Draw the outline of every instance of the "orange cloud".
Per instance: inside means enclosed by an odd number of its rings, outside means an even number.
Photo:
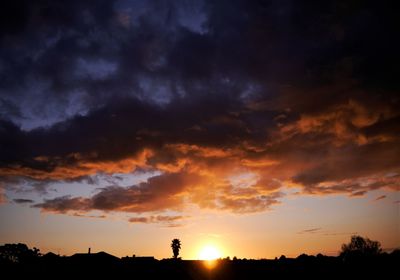
[[[182,210],[189,204],[197,205],[201,208],[221,210],[227,210],[239,213],[255,212],[267,210],[271,205],[279,203],[278,199],[283,195],[282,193],[265,191],[256,188],[251,185],[243,187],[231,185],[226,179],[221,180],[217,177],[201,176],[195,173],[179,172],[181,173],[166,173],[152,177],[147,181],[134,186],[126,187],[111,186],[102,189],[90,198],[65,196],[46,200],[33,206],[47,212],[60,213],[84,213],[94,210],[132,212],[137,213],[171,210],[177,211]],[[155,220],[148,220],[149,223]]]
[[[47,157],[42,157],[36,158],[37,161],[42,162],[55,162],[55,164],[60,164],[49,170],[43,170],[17,165],[0,169],[0,176],[9,176],[7,177],[15,176],[26,177],[38,180],[65,180],[74,179],[95,174],[99,172],[110,174],[115,173],[129,173],[140,167],[146,167],[147,159],[152,155],[152,151],[148,149],[144,149],[142,152],[138,153],[135,157],[123,159],[116,161],[93,161],[83,160],[79,154],[74,154],[69,156],[77,160],[74,164],[68,165],[69,164],[63,165],[63,160],[51,159]]]
[[[383,188],[389,191],[399,191],[400,180],[400,176],[388,176],[380,175],[382,176],[370,177],[364,177],[355,179],[329,182],[327,182],[311,185],[304,189],[306,193],[323,195],[330,194],[337,194],[339,193],[348,194],[352,196],[361,196],[365,194],[369,191],[375,190]]]
[[[291,99],[270,103],[265,100],[255,104],[229,108],[219,103],[210,110],[208,102],[191,108],[176,106],[177,114],[168,114],[168,108],[162,109],[135,101],[115,105],[115,115],[105,109],[48,130],[29,132],[24,132],[10,125],[9,131],[0,131],[4,135],[15,134],[14,138],[30,148],[28,152],[22,153],[13,152],[0,164],[0,177],[38,181],[77,180],[100,173],[130,173],[134,170],[141,169],[162,173],[141,184],[127,187],[118,186],[113,183],[90,197],[61,197],[44,201],[34,206],[50,212],[67,213],[75,211],[84,213],[94,210],[140,213],[184,209],[186,205],[193,204],[202,209],[212,209],[243,213],[265,211],[281,201],[283,187],[301,187],[301,193],[324,195],[338,193],[353,196],[361,196],[369,191],[381,188],[394,191],[398,185],[398,176],[385,176],[389,173],[399,174],[400,168],[398,125],[398,114],[388,102],[373,102],[357,97],[363,93],[358,92],[348,97],[343,95],[332,103],[321,100],[321,106],[311,106],[308,100],[300,100],[284,93],[281,97]],[[99,128],[96,124],[99,117],[103,120],[107,129]],[[207,117],[198,118],[193,112],[207,112]],[[309,93],[316,99],[322,90]],[[233,177],[252,173],[234,182]],[[349,89],[331,88],[340,91]],[[160,115],[166,119],[160,121]],[[76,140],[72,146],[68,143]],[[85,130],[85,137],[80,137]],[[181,120],[182,126],[177,125]]]
[[[385,141],[386,137],[382,136],[378,137],[368,138],[361,129],[375,124],[381,119],[389,119],[395,117],[397,114],[390,110],[390,108],[383,106],[375,108],[371,111],[360,103],[354,100],[350,100],[346,103],[337,105],[324,111],[312,114],[301,114],[299,121],[285,125],[280,128],[280,132],[285,139],[292,137],[297,134],[315,133],[335,136],[331,139],[335,145],[343,145],[349,142],[355,143],[359,145],[363,145],[375,141]]]

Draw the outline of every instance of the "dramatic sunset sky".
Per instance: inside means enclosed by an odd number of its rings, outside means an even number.
[[[172,256],[170,241],[178,237],[182,242],[181,256],[185,259],[196,259],[204,246],[215,246],[222,256],[254,258],[266,258],[321,253],[335,255],[354,233],[382,242],[383,249],[390,250],[400,246],[400,121],[399,46],[394,42],[398,36],[398,10],[382,1],[293,1],[199,0],[130,0],[66,1],[44,0],[1,0],[0,5],[0,243],[23,243],[64,255],[88,251],[106,251],[117,256],[142,255],[164,258]]]

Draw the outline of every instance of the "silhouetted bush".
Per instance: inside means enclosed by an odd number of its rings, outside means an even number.
[[[367,238],[364,238],[360,236],[355,235],[351,237],[351,241],[347,244],[343,244],[340,256],[345,260],[366,257],[370,257],[379,255],[382,251],[380,242],[371,240]]]
[[[19,263],[27,262],[32,260],[33,259],[41,256],[40,251],[40,250],[34,247],[33,249],[29,249],[27,245],[22,243],[17,243],[19,244],[7,244],[0,246],[0,258],[2,262]]]

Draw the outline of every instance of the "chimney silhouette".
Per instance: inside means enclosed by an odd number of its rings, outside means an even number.
[[[91,254],[91,248],[89,246],[88,250],[88,254]]]

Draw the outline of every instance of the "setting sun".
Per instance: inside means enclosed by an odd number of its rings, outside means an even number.
[[[214,246],[208,245],[204,247],[203,247],[199,253],[199,259],[204,260],[214,260],[221,257],[221,252]]]

